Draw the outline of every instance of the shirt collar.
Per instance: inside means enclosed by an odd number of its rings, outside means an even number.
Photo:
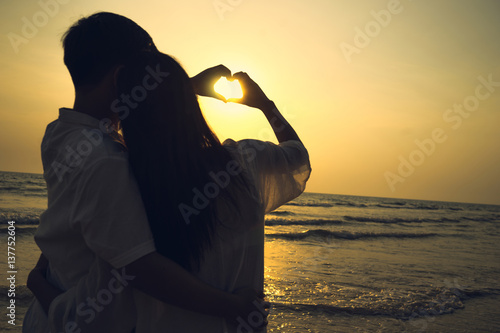
[[[105,124],[101,124],[101,121],[91,116],[81,112],[79,112],[69,108],[59,108],[59,120],[68,123],[72,123],[87,126],[93,128],[98,129],[102,132],[108,135],[114,140],[120,143],[125,146],[124,140],[122,135],[116,131],[108,131],[104,128]]]
[[[59,120],[70,123],[74,123],[88,126],[90,127],[100,129],[100,122],[98,119],[84,113],[76,111],[72,109],[66,108],[59,108]]]

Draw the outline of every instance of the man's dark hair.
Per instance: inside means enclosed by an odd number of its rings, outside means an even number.
[[[113,66],[124,63],[131,57],[143,50],[156,50],[153,40],[148,33],[133,21],[123,16],[107,12],[99,12],[78,21],[67,30],[62,39],[64,51],[64,62],[70,72],[75,88],[91,84],[97,84]]]

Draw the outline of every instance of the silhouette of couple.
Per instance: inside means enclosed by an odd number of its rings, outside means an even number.
[[[48,191],[48,208],[41,216],[35,239],[42,252],[40,259],[29,275],[27,284],[36,297],[25,316],[23,332],[266,332],[268,304],[264,300],[264,215],[302,193],[311,171],[308,154],[298,136],[273,103],[246,73],[231,74],[230,70],[222,65],[209,68],[191,79],[174,58],[159,52],[148,33],[131,20],[117,14],[101,12],[79,20],[63,36],[64,60],[75,87],[74,108],[60,108],[58,119],[48,125],[42,143],[42,159]],[[214,91],[213,84],[222,76],[239,79],[245,95],[236,102],[261,110],[275,132],[280,145],[251,139],[221,143],[204,120],[196,95],[225,99]]]

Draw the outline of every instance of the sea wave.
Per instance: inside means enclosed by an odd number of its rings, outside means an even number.
[[[323,313],[339,315],[337,314],[356,315],[380,315],[379,311],[372,309],[363,307],[359,307],[337,306],[325,304],[315,304],[293,303],[281,303],[275,302],[271,304],[273,311],[279,312],[286,311],[291,311],[301,313],[312,313],[310,314],[318,313],[325,314]]]
[[[283,205],[286,206],[299,206],[318,207],[333,207],[334,205],[330,203],[318,202],[289,202]]]
[[[42,179],[36,180],[27,180],[23,183],[27,184],[31,184],[39,186],[44,186],[45,188],[46,184],[43,178]]]
[[[399,217],[391,218],[372,217],[350,216],[343,216],[348,221],[364,222],[385,223],[389,224],[398,223],[411,223],[434,222],[460,222],[460,219],[440,218],[436,219],[422,218],[397,218]]]
[[[407,203],[403,201],[390,201],[392,202],[387,202],[387,204],[392,205],[404,206],[408,204]]]
[[[0,194],[2,194],[14,197],[16,196],[27,197],[36,197],[43,198],[47,197],[47,193],[46,189],[38,188],[16,188],[14,189],[10,188],[0,188]]]
[[[283,312],[310,313],[310,315],[327,314],[336,315],[359,316],[385,316],[407,321],[424,317],[448,314],[465,307],[467,301],[473,299],[483,297],[500,295],[500,290],[493,288],[487,288],[479,290],[452,288],[443,287],[439,288],[435,288],[425,291],[407,291],[404,296],[387,298],[382,295],[377,299],[372,297],[369,304],[357,303],[350,303],[350,305],[337,305],[318,303],[290,302],[291,303],[272,302],[271,307],[275,313]],[[20,305],[27,306],[33,298],[32,292],[24,285],[16,285],[16,302],[20,302]],[[0,300],[5,301],[9,299],[8,296],[9,286],[5,285],[0,285]]]
[[[346,202],[336,202],[335,205],[338,206],[356,207],[361,208],[369,207],[370,206],[362,203]]]
[[[386,204],[376,204],[375,207],[383,208],[398,209],[406,209],[409,207],[403,206],[393,206]]]
[[[495,216],[485,217],[466,217],[466,216],[454,218],[443,217],[439,218],[411,218],[389,217],[354,216],[346,215],[341,219],[305,219],[283,218],[266,218],[266,225],[270,226],[279,225],[286,225],[290,226],[294,225],[298,226],[302,225],[306,226],[311,225],[333,225],[344,224],[354,222],[392,224],[417,223],[445,223],[449,222],[454,223],[458,223],[466,221],[489,222],[496,222],[499,218]],[[267,214],[270,215],[279,215],[283,216],[294,215],[293,213],[289,213],[285,211],[283,214]]]
[[[36,232],[37,228],[38,227],[30,227],[32,226],[27,227],[23,226],[24,227],[16,227],[15,229],[15,233],[17,236],[22,235],[28,234],[32,235]],[[0,234],[3,235],[7,234],[8,232],[8,228],[5,226],[0,226]]]
[[[500,220],[500,217],[494,216],[490,216],[492,217],[462,217],[462,219],[470,221],[479,222],[496,222]]]
[[[442,207],[431,205],[405,205],[385,203],[379,203],[381,204],[376,204],[372,207],[384,208],[393,209],[399,209],[418,210],[440,210],[444,208]],[[458,210],[462,210],[461,208],[457,208],[450,207],[445,209]]]
[[[312,230],[308,230],[304,232],[294,233],[274,233],[266,234],[266,237],[271,238],[277,238],[289,240],[302,240],[308,238],[333,239],[338,239],[353,240],[371,238],[422,238],[438,236],[440,234],[434,233],[386,233],[364,232],[337,231],[333,231],[321,229],[314,229]]]
[[[345,315],[350,316],[356,315],[365,316],[386,316],[404,320],[411,320],[425,317],[448,314],[465,307],[464,302],[470,299],[474,298],[500,294],[499,290],[495,289],[475,290],[463,290],[456,288],[437,288],[424,292],[409,291],[404,297],[387,299],[383,298],[379,300],[372,298],[369,304],[356,303],[352,303],[348,306],[342,306],[327,304],[312,304],[296,302],[290,303],[283,303],[275,302],[271,304],[275,312],[291,311],[300,313],[321,314]]]
[[[0,186],[0,191],[11,191],[16,190],[16,192],[19,188],[20,187],[10,186]]]
[[[316,226],[321,225],[336,225],[346,223],[342,220],[328,219],[320,219],[302,220],[280,219],[266,219],[265,226],[305,226],[312,225]]]
[[[8,214],[0,213],[0,225],[6,225],[10,221],[15,221],[17,225],[18,224],[23,225],[35,225],[39,224],[39,214]]]
[[[287,216],[296,215],[292,212],[288,211],[274,211],[269,213],[266,215],[279,216]]]
[[[418,204],[414,204],[404,208],[410,209],[423,210],[438,210],[442,209],[442,207],[434,205]]]
[[[367,203],[351,201],[321,202],[323,201],[308,201],[304,202],[300,201],[295,202],[290,202],[284,205],[293,206],[318,207],[333,207],[337,206],[342,207],[367,208],[382,208],[386,209],[409,210],[430,210],[435,211],[440,210],[463,211],[464,209],[460,207],[436,204],[428,203],[415,203],[400,201],[395,201],[375,203]]]

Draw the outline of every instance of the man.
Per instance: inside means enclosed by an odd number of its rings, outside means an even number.
[[[162,301],[191,310],[224,317],[234,320],[255,310],[253,303],[260,300],[255,291],[249,289],[236,294],[222,292],[202,283],[174,262],[156,253],[155,246],[138,189],[128,164],[126,151],[119,133],[119,121],[128,115],[126,111],[141,102],[141,96],[169,75],[156,68],[148,67],[142,86],[116,98],[116,78],[122,64],[136,53],[145,50],[155,52],[156,48],[150,36],[134,22],[122,16],[110,13],[98,13],[78,21],[63,37],[64,61],[71,75],[75,88],[75,100],[73,109],[61,108],[59,119],[48,125],[42,144],[42,159],[48,191],[48,208],[41,216],[35,239],[43,254],[28,280],[28,285],[37,298],[28,311],[23,326],[23,332],[119,332],[131,332],[135,324],[135,312],[131,286]],[[221,65],[201,73],[192,80],[198,94],[224,99],[213,91],[213,83],[222,76],[230,76],[230,71]],[[43,285],[45,278],[54,286]]]

